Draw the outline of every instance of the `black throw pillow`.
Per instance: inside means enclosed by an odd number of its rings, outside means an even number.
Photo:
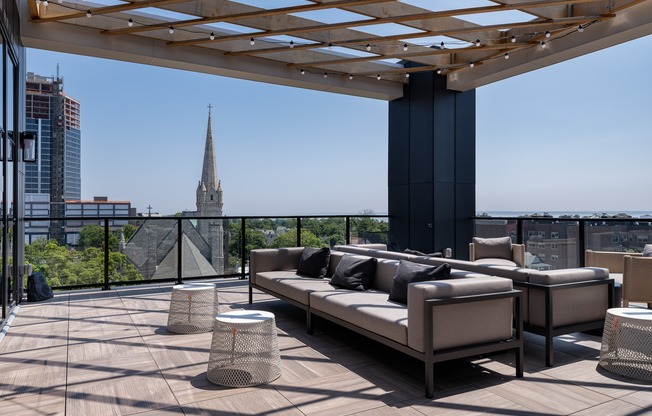
[[[437,266],[427,266],[407,261],[401,260],[395,276],[389,297],[389,300],[405,304],[407,304],[408,283],[419,282],[433,280],[442,280],[450,278],[451,266],[447,263]]]
[[[297,273],[303,275],[314,278],[320,278],[326,276],[330,258],[330,248],[326,247],[319,249],[315,248],[305,247],[301,255],[297,268]]]
[[[339,262],[331,279],[330,284],[337,287],[361,291],[368,290],[371,286],[375,273],[377,263],[377,259],[372,257],[368,258],[363,258],[350,255],[344,255]]]
[[[407,254],[430,257],[442,257],[442,253],[440,252],[426,253],[416,250],[409,249],[405,249],[403,252]]]

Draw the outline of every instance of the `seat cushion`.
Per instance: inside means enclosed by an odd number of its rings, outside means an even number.
[[[489,265],[500,266],[506,266],[517,267],[517,264],[511,260],[510,260],[503,258],[481,258],[474,261],[475,264]]]
[[[388,300],[387,293],[373,290],[362,292],[343,289],[314,292],[310,294],[310,303],[311,309],[323,312],[407,346],[407,334],[408,314],[406,306]]]
[[[332,289],[328,279],[304,277],[297,275],[295,271],[274,271],[270,272],[259,272],[257,275],[256,284],[262,288],[267,289],[305,305],[309,305],[309,297],[310,293],[315,291]]]

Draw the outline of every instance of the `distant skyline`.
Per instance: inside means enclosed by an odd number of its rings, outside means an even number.
[[[387,102],[253,82],[163,68],[28,49],[27,71],[54,77],[58,67],[67,93],[81,102],[82,144],[82,199],[101,195],[113,200],[130,200],[140,213],[149,207],[166,216],[184,210],[195,210],[195,189],[200,178],[209,104],[213,106],[212,113],[218,175],[224,190],[224,215],[354,214],[364,210],[387,213]],[[651,58],[641,51],[652,51],[652,36],[646,37],[477,89],[476,126],[477,212],[502,211],[542,212],[547,211],[652,211],[652,195],[645,179],[650,176],[650,160],[646,148],[650,141],[648,92],[652,90],[652,82],[646,74]]]

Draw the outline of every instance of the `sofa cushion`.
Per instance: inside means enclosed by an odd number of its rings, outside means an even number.
[[[511,237],[507,236],[506,237],[494,238],[484,238],[474,237],[473,240],[475,256],[475,259],[488,258],[495,258],[512,259]]]
[[[646,244],[643,249],[642,256],[645,257],[652,257],[652,244]]]
[[[328,279],[322,279],[308,278],[297,275],[294,271],[270,271],[266,272],[258,272],[256,284],[262,288],[267,289],[280,295],[296,301],[304,305],[309,305],[309,296],[311,292],[326,290],[332,290]]]
[[[407,316],[407,306],[388,301],[387,293],[374,290],[370,290],[363,293],[355,291],[340,289],[334,289],[327,291],[321,291],[310,293],[310,309],[323,312],[397,342],[407,346],[408,321]]]
[[[372,257],[361,257],[349,255],[345,255],[340,260],[330,281],[331,285],[338,287],[354,290],[363,291],[370,288],[374,278],[377,263],[377,259]]]
[[[305,247],[302,253],[297,266],[297,273],[303,275],[314,278],[318,278],[326,276],[330,257],[330,249],[326,247],[319,249],[315,248]]]
[[[449,264],[444,264],[437,266],[428,266],[407,261],[401,260],[395,276],[393,280],[393,285],[388,299],[391,301],[407,304],[408,300],[407,294],[408,284],[416,282],[422,282],[430,280],[438,280],[449,279],[451,268]]]
[[[480,264],[490,266],[500,266],[517,267],[516,263],[510,260],[503,258],[482,258],[474,261],[475,264]]]

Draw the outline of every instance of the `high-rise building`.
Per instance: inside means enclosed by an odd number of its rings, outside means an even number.
[[[39,144],[37,164],[26,164],[26,193],[37,194],[49,194],[51,202],[60,203],[67,199],[81,200],[81,148],[80,105],[78,101],[63,92],[63,79],[59,77],[45,77],[28,72],[26,79],[26,126],[28,131],[38,132]]]
[[[80,103],[63,92],[63,79],[59,77],[45,77],[28,72],[26,79],[26,129],[38,133],[39,144],[37,163],[25,165],[25,192],[28,199],[31,194],[39,200],[50,200],[50,217],[61,217],[65,216],[64,201],[69,200],[81,200],[81,148]],[[50,237],[62,243],[66,243],[63,226],[55,220],[51,224]]]

